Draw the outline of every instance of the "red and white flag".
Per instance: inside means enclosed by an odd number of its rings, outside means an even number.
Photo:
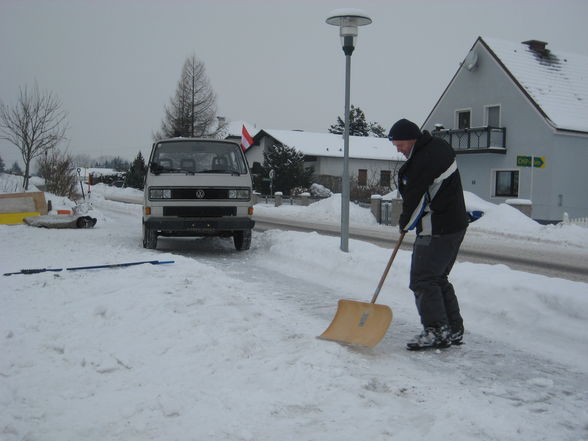
[[[253,139],[247,130],[244,124],[242,127],[241,144],[240,144],[243,151],[245,151],[254,143]]]

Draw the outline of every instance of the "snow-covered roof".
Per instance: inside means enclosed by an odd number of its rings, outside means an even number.
[[[480,38],[519,84],[539,109],[551,122],[558,129],[588,132],[588,56],[551,50],[543,56],[531,49],[528,44],[516,43],[490,38]]]
[[[284,145],[294,148],[306,155],[312,156],[333,157],[343,157],[344,142],[343,136],[329,133],[303,132],[305,131],[263,129],[258,133],[257,138],[266,133]],[[398,153],[392,143],[386,138],[367,137],[357,136],[350,136],[349,143],[349,156],[350,158],[404,161],[405,157],[402,154]]]

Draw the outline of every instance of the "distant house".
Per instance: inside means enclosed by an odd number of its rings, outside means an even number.
[[[343,157],[344,141],[342,135],[299,131],[295,130],[276,130],[262,129],[253,138],[255,143],[247,150],[246,155],[249,163],[255,170],[255,164],[263,165],[264,159],[263,154],[273,145],[281,145],[294,148],[304,154],[306,167],[314,168],[315,181],[326,186],[335,192],[341,192],[341,179],[343,168]],[[349,147],[349,171],[351,179],[355,180],[359,186],[373,185],[392,189],[396,188],[394,178],[400,166],[405,160],[404,156],[398,153],[390,141],[385,138],[350,136]]]
[[[422,126],[450,142],[457,153],[464,189],[495,203],[513,199],[527,199],[532,201],[532,217],[537,220],[554,221],[561,220],[565,211],[572,217],[588,217],[588,56],[551,51],[545,42],[530,40],[520,44],[479,37]]]

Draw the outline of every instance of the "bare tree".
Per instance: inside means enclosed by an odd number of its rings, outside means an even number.
[[[226,125],[217,118],[216,96],[206,74],[204,63],[192,55],[185,61],[174,97],[170,99],[170,104],[164,107],[165,115],[160,130],[153,135],[155,140],[171,137],[218,137]]]
[[[19,97],[16,104],[12,107],[0,102],[0,138],[8,141],[17,147],[20,151],[25,167],[23,182],[23,186],[27,191],[31,164],[33,159],[47,153],[65,139],[65,135],[67,128],[66,113],[62,108],[61,102],[52,92],[41,92],[36,84],[31,91],[26,87],[19,89]]]

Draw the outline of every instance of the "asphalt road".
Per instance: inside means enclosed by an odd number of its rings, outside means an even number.
[[[588,250],[579,248],[565,247],[556,242],[540,238],[535,241],[504,235],[498,235],[489,239],[488,235],[482,235],[471,230],[466,235],[458,256],[458,261],[464,261],[489,264],[503,264],[513,269],[533,273],[576,281],[588,282]],[[339,226],[255,215],[255,230],[260,231],[276,229],[307,232],[315,231],[321,234],[336,236],[340,235]],[[382,247],[393,248],[399,236],[398,230],[394,227],[387,228],[380,226],[375,228],[365,227],[350,227],[350,238],[370,242]],[[411,250],[414,239],[414,234],[409,232],[406,236],[401,248]]]

